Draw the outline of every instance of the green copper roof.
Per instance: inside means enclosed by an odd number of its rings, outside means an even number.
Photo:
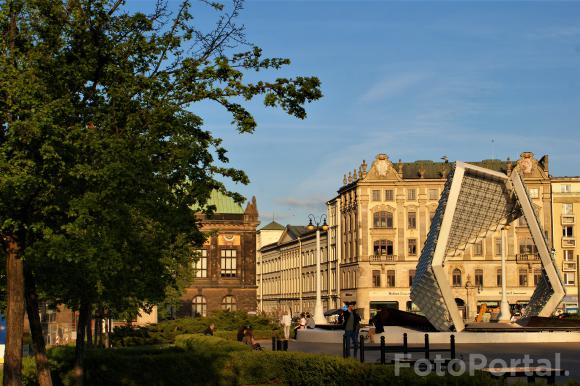
[[[274,221],[272,221],[272,222],[266,225],[259,230],[281,230],[281,231],[285,230],[285,227],[282,225]]]
[[[244,212],[242,206],[238,204],[231,198],[216,190],[213,190],[210,195],[209,199],[206,206],[212,205],[216,207],[215,213],[228,214],[243,214]],[[193,207],[191,208],[195,210],[199,208]]]

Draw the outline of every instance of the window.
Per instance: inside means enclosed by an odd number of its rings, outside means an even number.
[[[520,239],[519,246],[519,253],[522,254],[526,255],[533,254],[537,254],[538,252],[537,248],[535,244],[532,239],[528,238],[527,239],[521,240]]]
[[[388,201],[394,201],[394,190],[385,190],[385,200]]]
[[[565,272],[564,275],[564,283],[565,285],[569,285],[571,286],[576,284],[576,273],[574,272]]]
[[[526,287],[524,286],[528,286],[528,273],[527,269],[520,269],[519,272],[519,286]]]
[[[372,190],[372,201],[380,201],[381,199],[381,191],[379,190]]]
[[[573,237],[573,226],[563,226],[563,237]]]
[[[373,270],[372,273],[372,277],[373,287],[375,287],[377,288],[381,286],[380,281],[380,270]]]
[[[416,189],[407,189],[407,199],[410,200],[416,200]]]
[[[562,214],[567,215],[573,214],[573,204],[569,203],[565,203],[563,204],[562,205]]]
[[[416,274],[416,270],[409,270],[409,287],[411,287],[413,283],[414,278]]]
[[[481,241],[477,242],[473,245],[473,250],[474,256],[482,256],[483,254],[483,242]]]
[[[236,277],[237,257],[237,251],[234,249],[222,249],[221,252],[221,277]]]
[[[222,300],[222,310],[232,311],[236,311],[237,310],[236,299],[235,297],[231,295],[226,295]]]
[[[415,239],[409,239],[408,242],[408,254],[411,255],[417,255],[417,240]]]
[[[393,242],[390,240],[375,240],[374,243],[373,251],[375,256],[386,256],[384,255],[392,256],[393,254]]]
[[[503,286],[502,285],[502,271],[501,269],[497,269],[497,274],[496,279],[497,277],[496,285],[499,287]]]
[[[462,275],[460,270],[456,268],[456,269],[453,270],[452,275],[452,283],[453,287],[461,287],[462,285]]]
[[[537,188],[530,188],[529,190],[529,194],[530,198],[539,198],[539,189]]]
[[[483,287],[483,270],[481,269],[476,269],[475,272],[475,286],[478,287]]]
[[[388,270],[386,280],[387,278],[387,287],[394,287],[396,286],[395,279],[395,270]]]
[[[416,212],[408,212],[408,229],[416,229]]]
[[[571,191],[571,185],[569,184],[565,184],[561,185],[561,192],[564,193],[570,193]]]
[[[374,213],[373,218],[373,224],[375,228],[392,228],[393,226],[393,217],[392,213],[384,211],[380,211],[382,212],[378,212]]]
[[[196,251],[196,256],[194,257],[198,260],[193,263],[193,266],[195,274],[195,278],[207,278],[208,271],[207,270],[207,250],[203,249],[201,250]]]
[[[496,238],[495,239],[495,256],[501,256],[502,254],[502,238],[500,237]]]
[[[563,250],[563,260],[565,261],[572,262],[574,261],[573,250]]]
[[[534,269],[534,286],[536,286],[538,285],[540,281],[542,276],[542,272],[541,269]]]
[[[195,317],[206,317],[207,315],[207,304],[206,300],[204,296],[198,295],[192,300],[192,316]]]
[[[429,195],[429,199],[432,200],[437,200],[439,198],[439,194],[437,189],[429,189],[428,193]]]

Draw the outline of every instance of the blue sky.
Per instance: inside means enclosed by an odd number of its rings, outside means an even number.
[[[265,55],[290,57],[291,67],[270,76],[316,75],[321,79],[324,98],[308,106],[308,119],[301,121],[257,103],[249,104],[260,125],[253,135],[240,135],[229,125],[230,119],[221,109],[203,105],[193,107],[205,120],[205,126],[223,139],[233,165],[246,171],[252,182],[249,186],[232,186],[246,196],[256,195],[263,225],[270,221],[274,212],[279,223],[306,224],[308,213],[323,214],[325,201],[334,196],[341,183],[343,174],[353,170],[365,158],[369,164],[377,153],[386,153],[394,160],[440,159],[445,154],[452,160],[478,160],[492,158],[517,158],[522,151],[532,151],[538,156],[550,154],[551,175],[580,175],[580,2],[455,2],[248,1],[240,19],[246,25],[248,40],[263,48]]]

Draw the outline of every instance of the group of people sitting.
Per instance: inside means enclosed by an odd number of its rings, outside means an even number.
[[[249,325],[241,326],[237,333],[237,340],[245,344],[252,346],[253,349],[258,350],[262,350],[261,346],[256,340],[253,333],[253,329]],[[211,323],[208,327],[203,333],[208,336],[213,336],[216,330],[216,327],[214,323]]]

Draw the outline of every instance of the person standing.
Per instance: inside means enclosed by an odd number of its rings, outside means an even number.
[[[312,316],[308,313],[306,315],[306,327],[309,329],[314,329],[316,325],[314,320]]]
[[[284,338],[289,341],[290,332],[290,328],[292,321],[291,314],[290,316],[290,312],[288,309],[287,313],[282,316],[281,320],[281,324],[283,328]]]
[[[346,341],[346,349],[349,354],[350,352],[351,340],[354,347],[356,353],[358,346],[358,337],[360,325],[360,316],[355,312],[353,308],[353,304],[349,304],[347,310],[344,315],[343,327],[345,331]]]

